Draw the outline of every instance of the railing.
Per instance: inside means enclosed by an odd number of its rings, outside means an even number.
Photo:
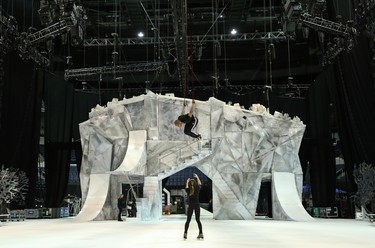
[[[157,166],[157,169],[158,173],[164,171],[169,168],[172,168],[177,165],[182,163],[183,159],[187,159],[191,158],[195,155],[199,155],[201,153],[202,149],[202,145],[200,140],[196,140],[192,142],[175,148],[170,152],[165,154],[159,154]],[[161,165],[164,165],[165,169],[161,170]],[[212,147],[207,147],[210,148]]]

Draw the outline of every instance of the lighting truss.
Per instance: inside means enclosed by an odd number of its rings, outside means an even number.
[[[17,39],[17,49],[21,58],[26,59],[32,59],[38,64],[44,66],[49,66],[49,62],[48,58],[47,58],[37,51],[36,47],[37,43],[44,42],[64,33],[70,29],[65,20],[62,20],[50,26],[43,29],[30,34],[23,32]]]
[[[235,35],[228,34],[210,35],[202,36],[204,35],[197,35],[189,36],[188,39],[193,43],[207,43],[221,41],[258,41],[277,40],[281,41],[286,40],[286,34],[282,31],[276,31],[272,32],[266,32],[246,33]],[[151,37],[145,37],[141,38],[118,38],[118,45],[122,46],[129,45],[151,45],[159,43],[161,41],[157,38]],[[115,40],[111,38],[93,38],[91,39],[85,39],[83,45],[86,47],[109,46],[114,46]],[[164,44],[175,44],[176,37],[160,37]]]
[[[356,29],[353,27],[339,23],[333,22],[319,17],[313,16],[307,13],[303,13],[300,17],[300,22],[301,22],[305,25],[315,30],[320,31],[334,35],[344,37],[348,37],[355,36],[356,34]]]
[[[14,48],[16,39],[19,35],[18,30],[18,25],[16,20],[13,16],[9,16],[0,6],[0,49],[2,54],[6,54],[6,53]]]
[[[54,24],[36,32],[28,35],[27,38],[30,45],[34,45],[34,44],[46,41],[64,33],[70,29],[65,20],[62,20]]]
[[[324,53],[323,60],[323,66],[325,66],[329,64],[332,64],[337,56],[343,51],[347,48],[353,46],[352,41],[350,40],[345,40],[344,38],[336,37],[333,41],[328,43],[327,46],[326,52]],[[346,49],[349,50],[351,49]]]
[[[84,81],[88,80],[94,76],[98,76],[120,74],[133,72],[156,71],[160,72],[168,68],[168,64],[165,62],[151,62],[149,63],[143,63],[123,65],[113,66],[94,67],[90,68],[71,69],[65,70],[65,80],[69,80],[72,79],[80,81]]]
[[[31,59],[37,64],[43,67],[48,67],[50,64],[50,60],[41,53],[34,47],[31,47],[27,52],[23,53],[19,53],[19,56],[23,59]]]

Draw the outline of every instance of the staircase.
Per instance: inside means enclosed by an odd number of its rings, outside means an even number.
[[[213,201],[214,207],[213,205],[214,209],[218,209],[222,208],[227,209],[232,209],[233,216],[231,217],[234,219],[253,219],[254,217],[245,207],[239,200],[233,191],[224,179],[217,173],[212,179],[214,187],[216,187],[212,190],[214,190],[219,194],[221,199],[225,199],[225,200],[219,203],[218,201],[214,202]],[[214,205],[219,204],[218,207]]]
[[[201,141],[195,141],[180,148],[173,152],[163,156],[159,156],[159,165],[160,169],[157,175],[158,179],[162,180],[188,167],[192,166],[199,161],[211,155],[212,151],[211,146],[211,142],[207,140],[203,146]],[[165,167],[161,166],[163,160],[166,161],[172,161],[173,166],[167,166]],[[194,153],[190,156],[183,157],[187,152]],[[193,146],[197,146],[197,150],[194,150]]]

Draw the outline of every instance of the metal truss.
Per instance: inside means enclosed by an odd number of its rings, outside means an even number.
[[[189,42],[198,43],[207,43],[221,41],[253,41],[282,40],[286,40],[286,34],[282,31],[275,31],[273,32],[264,32],[250,33],[246,33],[235,35],[228,34],[212,35],[205,35],[207,36],[199,35],[194,35],[188,37]],[[129,45],[150,45],[160,43],[160,41],[158,38],[148,37],[141,38],[118,38],[118,45],[122,46]],[[111,38],[94,38],[92,39],[85,39],[83,45],[87,47],[108,46],[114,46],[115,40]],[[161,37],[162,43],[171,45],[175,43],[176,37]]]
[[[37,64],[43,67],[48,67],[50,64],[50,60],[43,55],[43,54],[39,52],[35,49],[32,49],[27,55],[26,59],[30,59],[34,60]],[[25,58],[21,55],[20,56],[21,58]]]
[[[19,35],[18,30],[18,25],[16,20],[13,16],[9,16],[0,6],[0,52],[1,54],[5,54],[14,48],[16,39]]]
[[[342,24],[334,22],[321,18],[313,16],[307,13],[303,13],[300,17],[300,21],[305,25],[315,30],[320,31],[334,35],[344,37],[348,37],[356,35],[356,29],[347,25]]]
[[[27,37],[30,44],[30,45],[34,45],[34,44],[46,41],[64,33],[70,29],[65,20],[62,20],[50,26],[36,32],[28,35]]]
[[[126,73],[134,72],[155,71],[162,71],[168,68],[168,64],[165,62],[152,62],[148,63],[142,63],[125,65],[111,66],[96,67],[88,68],[73,69],[69,69],[65,71],[65,80],[69,80],[72,79],[80,81],[81,80],[85,81],[90,79],[90,77],[98,75],[100,76],[107,75],[116,75]]]

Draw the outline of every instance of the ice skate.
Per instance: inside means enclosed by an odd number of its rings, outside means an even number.
[[[203,241],[204,237],[202,233],[198,233],[200,234],[197,236],[197,239],[202,239]]]
[[[183,239],[186,240],[187,238],[187,233],[184,233],[183,235]]]

